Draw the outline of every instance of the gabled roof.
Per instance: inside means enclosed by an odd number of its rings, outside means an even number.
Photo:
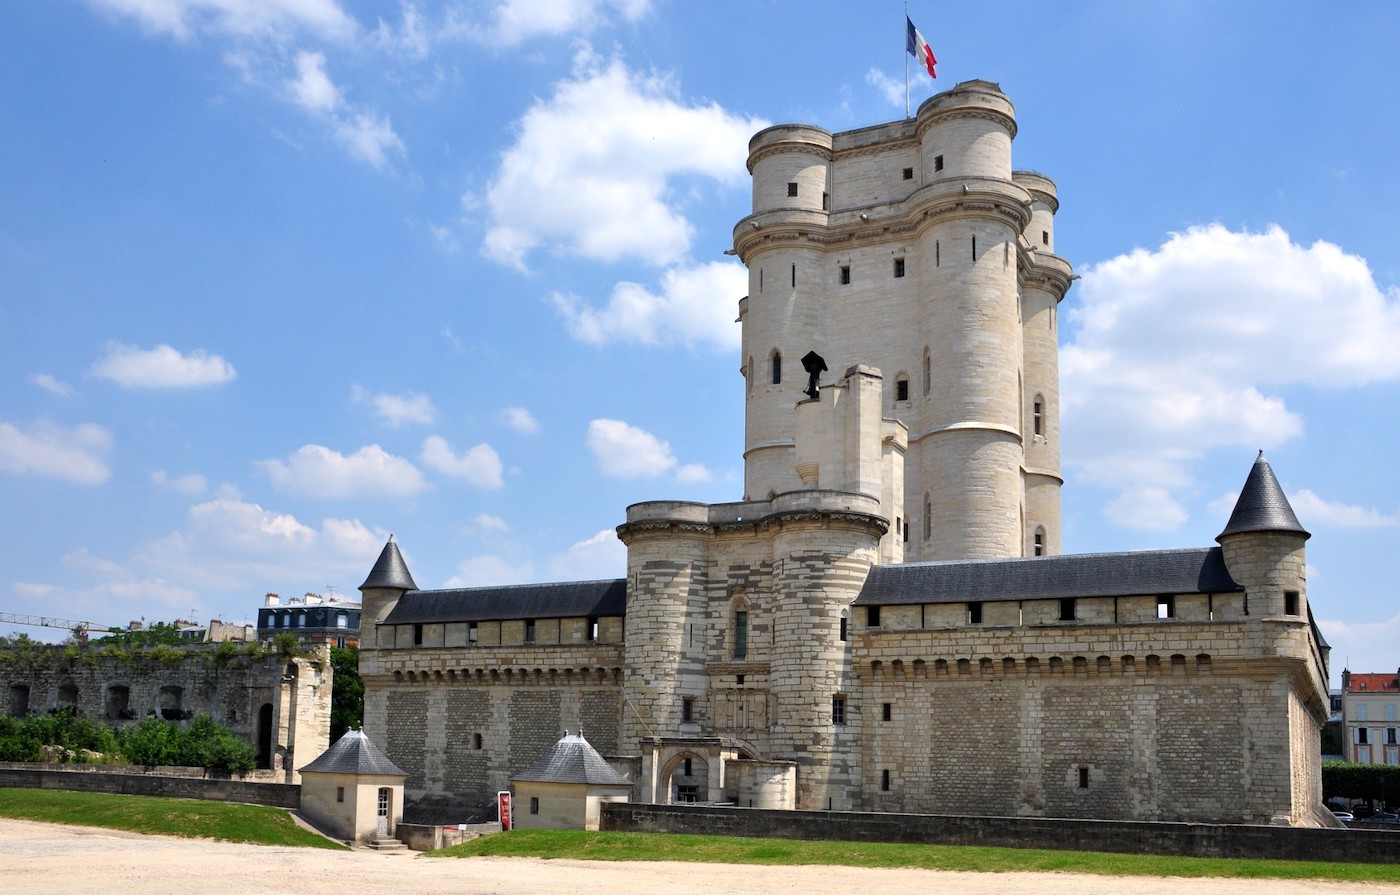
[[[352,730],[346,733],[325,752],[300,770],[301,772],[350,774],[365,776],[394,776],[407,777],[406,773],[395,765],[362,731]]]
[[[375,588],[393,588],[407,590],[416,590],[417,586],[410,574],[392,534],[391,534],[379,557],[364,583],[360,586],[360,590]]]
[[[584,738],[581,730],[577,735],[566,734],[543,756],[522,772],[511,776],[511,781],[558,783],[577,783],[593,785],[630,785],[630,780],[610,766],[606,761]]]
[[[1081,597],[1236,592],[1244,590],[1230,575],[1224,563],[1222,548],[1212,548],[1071,555],[993,560],[876,565],[872,569],[854,605],[886,605],[1050,599]]]
[[[1261,449],[1249,474],[1225,529],[1217,536],[1217,540],[1237,533],[1274,531],[1296,533],[1306,539],[1311,536],[1300,524]]]
[[[382,624],[437,623],[532,618],[624,616],[626,606],[626,578],[595,581],[566,582],[423,591],[414,590],[404,593]]]

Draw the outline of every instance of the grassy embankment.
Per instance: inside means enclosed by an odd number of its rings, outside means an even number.
[[[1400,865],[1354,864],[1273,860],[1242,860],[1111,854],[1091,852],[873,843],[757,839],[671,834],[595,833],[555,830],[517,830],[504,835],[490,836],[428,854],[434,857],[504,856],[617,861],[671,861],[782,865],[807,864],[977,872],[1060,872],[1121,876],[1310,879],[1400,883]]]
[[[183,799],[28,789],[0,789],[0,816],[72,825],[91,826],[135,832],[256,844],[337,849],[345,846],[298,827],[286,811],[265,806]]]

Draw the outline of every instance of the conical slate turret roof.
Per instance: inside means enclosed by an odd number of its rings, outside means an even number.
[[[1307,539],[1311,534],[1302,528],[1261,449],[1249,474],[1225,529],[1217,537],[1217,541],[1227,536],[1240,533],[1276,531],[1296,533]]]
[[[406,772],[397,767],[362,731],[350,730],[326,751],[306,766],[300,769],[302,773],[311,772],[349,774],[368,776],[407,776]]]
[[[393,588],[403,590],[417,590],[417,587],[409,572],[392,534],[391,534],[379,557],[364,583],[359,587],[361,591],[372,588]]]
[[[577,735],[566,734],[547,753],[522,772],[511,777],[515,781],[558,783],[580,783],[594,785],[630,785],[630,781],[609,765],[606,761],[584,738],[581,730]]]

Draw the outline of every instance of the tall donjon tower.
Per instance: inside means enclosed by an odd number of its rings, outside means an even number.
[[[914,118],[836,134],[809,125],[779,125],[757,133],[749,145],[754,211],[734,227],[734,251],[749,270],[749,295],[741,301],[742,367],[746,382],[745,498],[757,501],[800,488],[795,457],[796,408],[806,382],[799,359],[814,350],[835,375],[859,363],[880,369],[884,379],[884,413],[909,428],[902,517],[891,520],[903,540],[905,561],[990,558],[1059,553],[1060,500],[1057,308],[1072,280],[1070,264],[1054,254],[1053,216],[1059,206],[1053,181],[1037,173],[1012,170],[1011,145],[1016,129],[1013,105],[994,83],[970,80],[924,102]]]

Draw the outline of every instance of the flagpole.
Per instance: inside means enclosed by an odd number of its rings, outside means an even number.
[[[907,51],[907,38],[909,20],[906,1],[904,5],[904,12],[906,19],[905,33],[906,45],[906,50],[903,54],[904,60],[904,64],[906,103],[906,119],[910,117],[910,100],[909,77],[909,54]]]

